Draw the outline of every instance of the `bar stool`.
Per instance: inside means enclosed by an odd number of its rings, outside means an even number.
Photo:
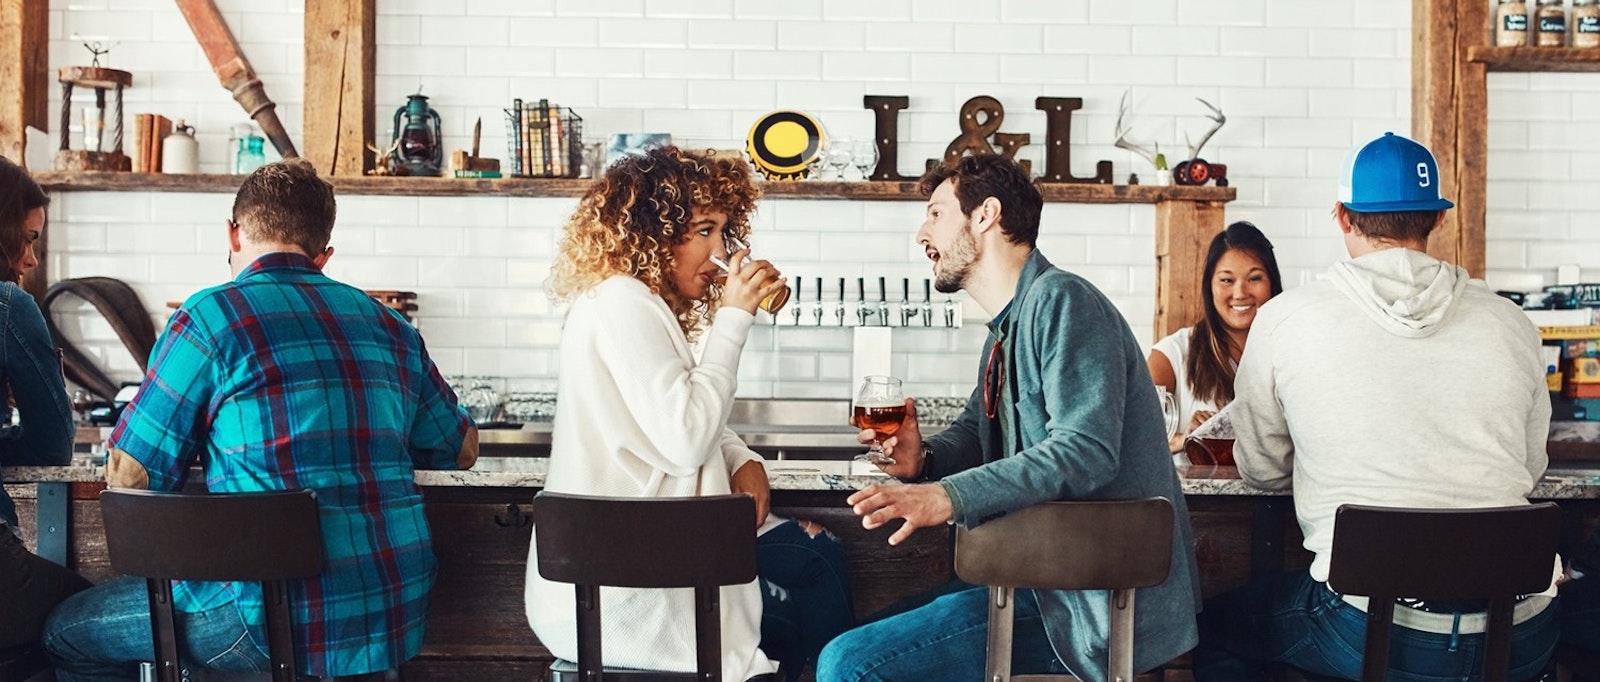
[[[156,679],[162,682],[179,682],[181,676],[172,598],[172,580],[262,582],[272,682],[295,682],[297,666],[292,637],[287,580],[316,577],[322,571],[323,557],[320,521],[314,492],[309,490],[221,495],[198,495],[115,489],[103,492],[100,499],[109,557],[114,571],[147,578],[156,651]]]
[[[1554,503],[1476,509],[1410,509],[1341,504],[1336,514],[1328,585],[1338,593],[1370,597],[1362,675],[1363,682],[1385,680],[1395,599],[1402,596],[1427,600],[1485,600],[1489,603],[1483,681],[1504,682],[1509,674],[1513,608],[1516,595],[1542,592],[1549,586],[1560,530],[1560,510]]]
[[[24,682],[49,668],[49,662],[43,650],[37,644],[4,649],[0,649],[0,682]]]
[[[755,510],[753,498],[741,494],[683,498],[609,498],[569,495],[544,491],[535,496],[532,508],[539,574],[548,580],[574,584],[577,600],[578,658],[576,664],[559,660],[551,666],[551,682],[631,680],[699,680],[714,682],[722,680],[719,587],[744,584],[756,579]],[[675,673],[602,667],[600,586],[642,588],[694,588],[697,673]]]
[[[1158,680],[1154,675],[1134,678],[1133,652],[1135,589],[1164,583],[1170,571],[1175,518],[1172,504],[1163,497],[1127,500],[1048,502],[1018,510],[970,529],[957,529],[954,565],[958,576],[967,582],[990,586],[989,630],[985,679],[991,682],[1010,681],[1013,621],[1013,591],[1017,588],[1083,590],[1110,590],[1111,615],[1107,680]],[[1024,676],[1028,681],[1077,680],[1069,675]]]
[[[1567,644],[1559,644],[1554,655],[1555,677],[1556,682],[1600,682],[1600,656],[1593,652]]]

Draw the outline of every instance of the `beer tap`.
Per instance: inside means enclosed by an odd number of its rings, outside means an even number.
[[[858,277],[858,304],[857,308],[858,326],[867,326],[867,317],[875,312],[867,307],[865,298],[864,277]]]
[[[878,279],[880,299],[877,308],[879,323],[883,326],[890,326],[886,296],[886,290],[885,277],[881,276]]]
[[[904,327],[910,326],[910,319],[918,313],[917,309],[913,307],[909,299],[909,278],[903,278],[902,284],[901,319],[901,326]]]
[[[947,296],[943,309],[945,326],[951,328],[955,327],[955,304],[951,298]]]
[[[930,280],[924,278],[924,300],[921,305],[921,316],[925,327],[931,327],[932,323],[931,308],[931,299]]]
[[[794,295],[795,305],[792,311],[795,326],[800,325],[801,309],[802,305],[799,303],[803,298],[803,277],[797,275],[794,290]],[[776,316],[774,316],[774,324],[776,324]]]
[[[845,314],[846,278],[840,277],[838,281],[838,298],[835,308],[836,323],[841,327],[845,326]]]
[[[822,325],[823,311],[823,305],[822,298],[823,292],[822,277],[815,277],[815,283],[816,299],[812,307],[813,313],[814,323],[817,327]]]

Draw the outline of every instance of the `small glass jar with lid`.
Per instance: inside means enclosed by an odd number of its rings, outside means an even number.
[[[1494,27],[1495,45],[1503,47],[1514,47],[1527,46],[1529,42],[1529,20],[1528,3],[1522,0],[1500,0],[1496,9]]]
[[[1600,0],[1574,0],[1570,23],[1572,28],[1570,45],[1575,48],[1593,48],[1600,47]]]
[[[1536,26],[1536,36],[1535,44],[1540,47],[1564,47],[1566,36],[1566,12],[1564,6],[1564,0],[1538,0],[1537,9],[1535,14]]]

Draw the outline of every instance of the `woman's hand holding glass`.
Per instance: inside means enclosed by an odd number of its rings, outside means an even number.
[[[718,265],[724,268],[727,276],[722,285],[721,305],[739,308],[754,315],[759,304],[767,297],[787,287],[785,279],[770,262],[763,260],[749,260],[749,249],[742,249],[732,254],[726,263],[718,261]]]
[[[714,255],[710,260],[724,271],[722,304],[735,306],[753,314],[758,307],[774,315],[786,304],[790,296],[787,280],[768,260],[751,260],[750,247],[731,235],[724,237],[727,259],[723,260]]]

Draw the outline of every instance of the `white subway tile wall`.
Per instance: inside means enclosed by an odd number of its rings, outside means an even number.
[[[957,134],[956,110],[971,96],[994,95],[1007,109],[1002,130],[1034,136],[1018,155],[1041,167],[1044,120],[1032,102],[1038,96],[1083,97],[1072,131],[1073,173],[1086,176],[1100,158],[1113,161],[1117,181],[1154,175],[1147,161],[1111,145],[1119,98],[1132,91],[1131,139],[1178,157],[1209,125],[1198,96],[1221,106],[1229,120],[1202,155],[1227,165],[1240,199],[1227,207],[1229,220],[1252,220],[1275,241],[1288,286],[1309,281],[1344,253],[1330,217],[1339,165],[1350,145],[1382,133],[1410,129],[1410,6],[1387,1],[1235,0],[1120,3],[1079,0],[801,0],[782,4],[737,0],[377,0],[378,134],[388,140],[392,111],[420,87],[443,116],[446,149],[467,148],[474,121],[484,119],[482,147],[492,156],[504,148],[500,110],[512,97],[547,98],[577,110],[591,139],[628,131],[669,131],[685,146],[738,149],[755,118],[777,107],[808,110],[836,137],[866,137],[874,127],[862,95],[909,95],[911,107],[900,115],[900,173],[914,174]],[[570,199],[343,196],[329,274],[365,288],[417,291],[418,324],[445,373],[503,376],[508,390],[552,390],[561,312],[542,292]],[[1494,286],[1526,288],[1550,283],[1562,263],[1600,269],[1599,196],[1583,164],[1600,150],[1600,77],[1584,74],[1490,75],[1488,278]],[[58,194],[51,210],[51,277],[114,276],[133,283],[158,323],[172,302],[227,279],[223,226],[232,201],[227,194],[77,193]],[[77,0],[51,11],[50,68],[88,63],[82,42],[110,43],[109,65],[135,73],[126,114],[157,112],[196,126],[203,172],[222,172],[229,126],[245,117],[218,83],[175,6],[153,0]],[[768,199],[756,217],[755,249],[807,283],[798,304],[814,301],[814,277],[823,277],[828,302],[841,278],[897,279],[928,277],[927,261],[910,238],[921,216],[921,204]],[[1091,279],[1117,303],[1141,341],[1152,341],[1154,212],[1148,206],[1051,205],[1045,209],[1040,245],[1054,261]],[[746,396],[849,396],[849,331],[759,327],[747,343],[739,393]],[[293,0],[217,0],[293,135],[301,128],[303,3]],[[917,395],[967,395],[987,315],[960,295],[966,320],[961,330],[915,328],[895,332],[895,368]],[[61,313],[62,326],[123,379],[137,380],[139,369],[86,307]]]

